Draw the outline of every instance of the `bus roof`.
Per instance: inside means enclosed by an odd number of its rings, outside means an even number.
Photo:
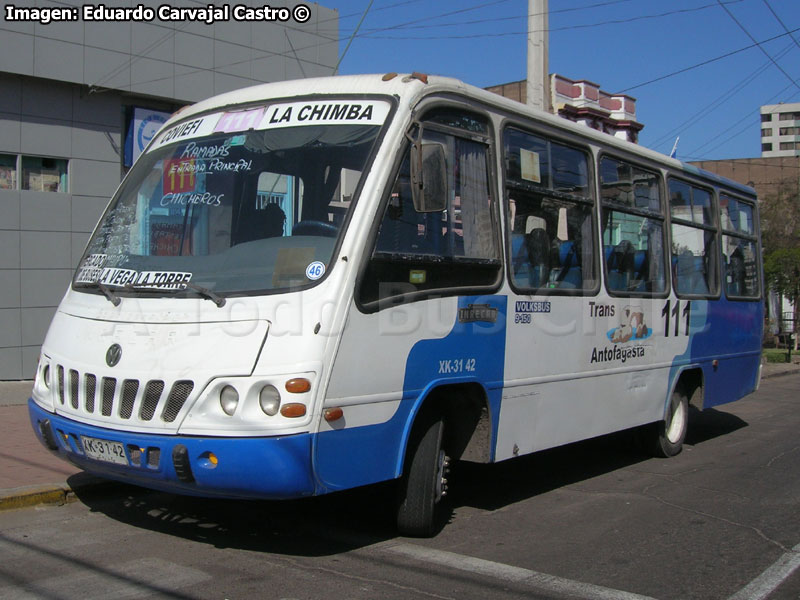
[[[402,107],[410,111],[422,97],[437,93],[456,93],[509,112],[533,118],[604,145],[631,152],[694,176],[706,179],[747,195],[755,196],[755,191],[750,187],[647,148],[615,137],[463,82],[454,78],[433,75],[405,74],[371,74],[322,77],[266,83],[220,94],[181,109],[172,116],[165,127],[192,115],[232,105],[254,103],[269,98],[284,98],[327,95],[388,95],[398,97]]]

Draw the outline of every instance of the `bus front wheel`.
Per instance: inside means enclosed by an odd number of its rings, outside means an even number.
[[[419,537],[429,537],[434,534],[443,517],[442,500],[447,494],[447,478],[449,467],[449,459],[446,454],[443,445],[444,424],[441,418],[432,418],[422,422],[410,441],[405,464],[404,474],[399,483],[397,518],[398,531],[404,535]]]
[[[646,438],[649,443],[652,454],[658,457],[672,457],[681,452],[688,427],[688,419],[689,413],[687,396],[680,388],[676,388],[671,397],[669,409],[665,420],[650,425],[646,430]]]

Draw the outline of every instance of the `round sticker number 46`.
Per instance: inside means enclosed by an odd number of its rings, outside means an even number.
[[[308,265],[306,269],[306,277],[310,280],[316,280],[320,278],[324,275],[325,271],[325,264],[319,261],[315,261]]]

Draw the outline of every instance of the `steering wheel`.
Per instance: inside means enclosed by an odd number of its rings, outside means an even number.
[[[338,233],[338,228],[329,223],[315,220],[305,220],[299,222],[292,227],[292,236],[297,236],[306,235],[326,237],[336,237]]]

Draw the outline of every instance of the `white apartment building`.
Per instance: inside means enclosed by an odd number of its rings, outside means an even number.
[[[761,157],[770,157],[800,156],[800,103],[784,103],[775,105],[765,105],[760,107],[761,127]]]

